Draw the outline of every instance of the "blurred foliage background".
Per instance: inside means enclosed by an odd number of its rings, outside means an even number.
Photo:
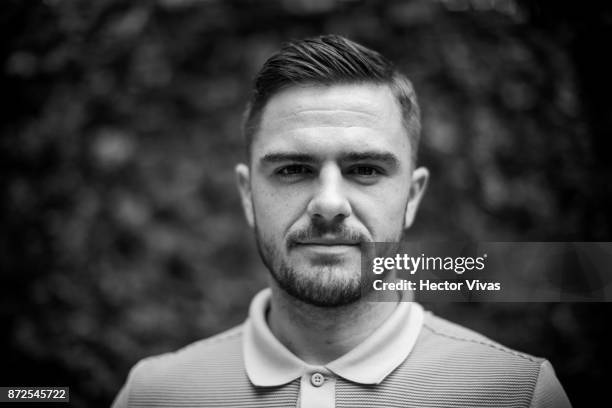
[[[318,0],[225,1],[217,0],[95,1],[3,1],[1,7],[1,206],[0,265],[1,271],[2,385],[70,385],[73,407],[109,406],[132,364],[144,356],[172,350],[242,322],[251,296],[264,286],[266,274],[242,215],[234,186],[233,165],[244,157],[239,125],[251,80],[262,63],[284,40],[326,33],[344,34],[389,56],[413,80],[423,108],[424,130],[420,161],[432,171],[431,184],[411,237],[423,240],[540,241],[611,241],[610,86],[611,63],[605,56],[611,29],[612,13],[601,7],[582,8],[574,2],[501,0],[389,1]],[[550,359],[575,406],[586,406],[608,387],[612,330],[609,324],[610,304],[441,304],[427,305],[437,313],[475,329],[511,347]]]

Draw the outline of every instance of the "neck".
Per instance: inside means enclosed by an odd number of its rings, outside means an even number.
[[[397,302],[372,302],[367,299],[361,299],[351,304],[337,307],[321,307],[308,304],[293,297],[277,286],[275,282],[271,282],[272,295],[268,319],[268,323],[273,334],[294,354],[306,363],[314,365],[324,365],[342,356],[362,342],[379,326],[385,321],[397,306]]]

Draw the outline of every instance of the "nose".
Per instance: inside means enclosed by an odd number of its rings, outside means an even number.
[[[336,165],[331,164],[322,166],[319,176],[317,188],[307,208],[308,215],[312,218],[327,222],[336,222],[341,221],[351,215],[352,210],[348,199],[343,190],[343,179],[341,171]]]

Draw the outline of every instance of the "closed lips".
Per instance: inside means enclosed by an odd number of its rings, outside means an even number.
[[[301,241],[297,242],[298,245],[319,245],[324,246],[355,245],[359,245],[359,241],[340,239],[311,239],[313,240]]]

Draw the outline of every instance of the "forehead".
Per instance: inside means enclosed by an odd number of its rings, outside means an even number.
[[[270,99],[263,111],[258,132],[253,141],[253,153],[256,155],[272,148],[290,148],[294,149],[323,148],[329,151],[345,148],[368,147],[382,149],[391,149],[400,156],[403,150],[409,151],[408,137],[403,126],[402,113],[399,104],[388,86],[372,84],[348,84],[344,85],[291,87],[280,92]]]

